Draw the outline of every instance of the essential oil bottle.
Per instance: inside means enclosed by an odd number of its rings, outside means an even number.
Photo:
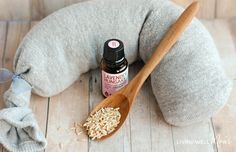
[[[126,58],[125,59],[124,47],[123,42],[117,39],[110,39],[105,42],[104,46],[103,59],[102,57],[100,68],[101,66],[101,80],[102,94],[106,97],[110,96],[111,95],[115,92],[119,90],[128,84],[128,62]]]

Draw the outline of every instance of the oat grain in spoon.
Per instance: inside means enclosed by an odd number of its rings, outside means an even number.
[[[95,114],[90,115],[90,116],[86,121],[83,126],[84,126],[88,133],[88,135],[92,140],[96,139],[100,139],[100,138],[109,134],[112,132],[113,132],[120,122],[121,115],[119,111],[119,108],[113,108],[109,107],[107,108],[103,108],[95,112]]]

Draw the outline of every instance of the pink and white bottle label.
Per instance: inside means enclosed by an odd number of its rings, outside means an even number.
[[[117,74],[111,74],[106,72],[102,70],[102,91],[103,95],[107,97],[111,95],[115,92],[119,90],[124,87],[124,86],[128,84],[128,68],[127,66],[126,70],[121,73]]]

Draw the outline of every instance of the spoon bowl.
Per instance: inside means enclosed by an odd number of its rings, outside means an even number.
[[[125,121],[138,93],[141,88],[141,87],[145,81],[151,73],[164,57],[179,38],[183,32],[190,23],[196,14],[199,8],[199,6],[198,2],[193,2],[181,15],[175,23],[174,23],[161,41],[157,48],[151,57],[146,63],[142,69],[139,72],[129,83],[129,84],[117,92],[110,96],[105,99],[96,106],[91,113],[91,114],[95,114],[94,113],[102,108],[112,107],[113,108],[120,108],[119,111],[121,115],[120,121],[118,125],[112,133],[95,140],[102,140],[107,138],[111,136],[122,126]]]
[[[118,92],[114,94],[113,95],[108,97],[102,101],[102,104],[98,104],[93,110],[91,113],[91,114],[95,114],[94,113],[102,108],[111,107],[115,108],[119,108],[119,111],[121,115],[120,122],[114,131],[107,135],[102,137],[101,139],[96,139],[98,140],[102,140],[111,136],[122,126],[126,119],[130,110],[131,106],[128,98],[122,94]]]

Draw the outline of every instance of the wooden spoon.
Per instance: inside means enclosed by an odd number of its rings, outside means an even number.
[[[102,140],[109,137],[115,133],[122,125],[123,124],[140,89],[143,84],[148,77],[154,69],[168,52],[175,43],[186,28],[190,23],[198,11],[199,7],[199,6],[198,2],[193,2],[182,14],[176,22],[171,27],[162,40],[150,59],[148,61],[135,77],[130,81],[128,85],[113,94],[105,99],[96,106],[91,113],[91,114],[95,114],[94,113],[102,108],[111,107],[115,108],[120,107],[119,111],[121,115],[120,123],[118,125],[112,133],[95,140]]]

